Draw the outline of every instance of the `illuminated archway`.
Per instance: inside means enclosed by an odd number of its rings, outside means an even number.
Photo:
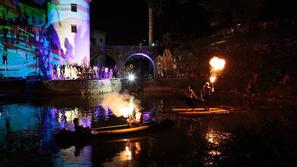
[[[153,67],[153,74],[155,77],[156,68],[155,67],[155,63],[153,59],[146,54],[142,53],[135,53],[130,55],[125,59],[123,66],[124,65],[125,65],[130,58],[136,56],[141,56],[147,58],[151,63]]]

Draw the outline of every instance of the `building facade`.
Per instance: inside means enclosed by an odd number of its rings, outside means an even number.
[[[1,58],[0,67],[0,77],[25,78],[29,76],[37,76],[48,79],[52,78],[54,65],[75,65],[88,66],[90,61],[90,33],[89,29],[90,25],[89,16],[89,0],[4,0],[0,2],[0,54]]]

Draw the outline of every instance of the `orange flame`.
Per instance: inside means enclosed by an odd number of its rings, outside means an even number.
[[[220,71],[224,69],[225,64],[225,60],[217,57],[213,57],[210,61],[209,63],[211,66],[213,71]]]
[[[214,83],[216,81],[217,77],[213,75],[212,77],[211,75],[209,79],[211,83]]]

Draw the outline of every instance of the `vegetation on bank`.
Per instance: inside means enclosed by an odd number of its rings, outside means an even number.
[[[297,54],[297,34],[294,26],[280,26],[276,27],[254,29],[249,31],[245,31],[241,29],[232,28],[222,34],[210,36],[210,37],[197,40],[191,43],[186,47],[175,47],[172,54],[176,56],[180,55],[187,57],[191,56],[194,58],[184,59],[184,62],[189,68],[183,77],[188,79],[192,84],[197,80],[201,82],[206,81],[209,76],[209,66],[208,62],[211,57],[216,56],[225,58],[226,62],[226,67],[215,85],[217,91],[230,94],[246,94],[246,89],[249,81],[255,74],[258,76],[254,85],[255,95],[257,96],[280,97],[296,96],[297,94],[296,82],[297,72],[296,60]]]

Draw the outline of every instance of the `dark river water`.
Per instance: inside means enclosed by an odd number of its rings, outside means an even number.
[[[80,145],[63,148],[54,142],[55,133],[62,128],[73,130],[72,120],[78,116],[82,125],[95,127],[117,125],[125,123],[125,119],[116,117],[109,111],[103,111],[100,107],[103,96],[83,97],[71,96],[22,98],[18,97],[1,97],[0,110],[0,166],[123,166],[148,166],[152,167],[159,166],[266,166],[297,166],[297,109],[296,105],[283,104],[274,102],[255,102],[251,105],[246,105],[245,101],[240,99],[216,98],[212,100],[212,107],[228,109],[229,113],[223,113],[187,115],[175,112],[172,108],[184,107],[185,101],[183,97],[168,94],[164,95],[137,96],[142,104],[145,121],[170,119],[175,122],[172,128],[116,138],[93,141],[85,145]]]

